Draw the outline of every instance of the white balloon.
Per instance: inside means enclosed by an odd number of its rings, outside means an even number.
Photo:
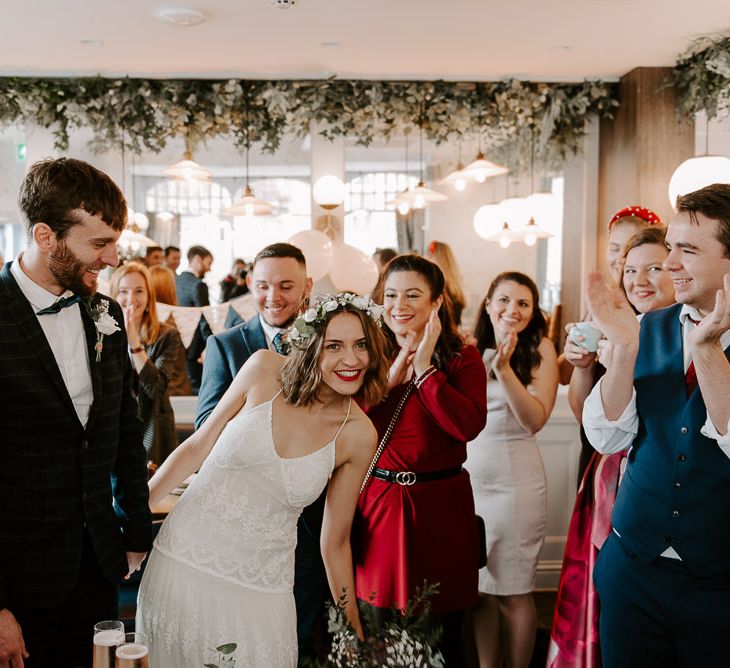
[[[706,155],[687,159],[677,167],[670,180],[668,188],[668,194],[672,208],[676,211],[676,200],[678,196],[687,194],[694,191],[715,183],[730,183],[730,161],[727,157]]]
[[[334,246],[334,250],[329,272],[333,284],[338,291],[349,291],[364,295],[370,293],[377,283],[379,274],[377,265],[372,258],[357,248],[346,244],[339,243]]]
[[[333,245],[329,237],[323,232],[316,230],[304,230],[295,234],[287,241],[301,250],[305,257],[307,265],[307,272],[313,281],[317,281],[326,275],[329,271],[333,253]]]
[[[486,240],[499,233],[505,220],[502,210],[499,204],[488,204],[480,207],[474,215],[473,223],[476,234]]]

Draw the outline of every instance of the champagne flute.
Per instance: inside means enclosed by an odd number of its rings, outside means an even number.
[[[93,650],[93,668],[114,668],[115,662],[116,646],[120,644],[124,641],[124,629],[123,622],[116,620],[109,620],[100,622],[94,625]]]
[[[149,668],[149,660],[147,642],[146,636],[141,633],[127,633],[123,639],[123,643],[116,648],[116,668]]]

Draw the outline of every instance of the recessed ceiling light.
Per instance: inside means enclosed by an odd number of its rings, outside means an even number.
[[[297,4],[297,0],[271,0],[272,4],[277,8],[282,9],[289,9],[293,7]]]
[[[91,47],[101,47],[104,45],[104,41],[100,39],[82,39],[78,41],[81,45]]]
[[[556,52],[568,52],[572,51],[573,47],[569,45],[556,45],[549,47],[549,51]]]
[[[157,18],[163,21],[176,26],[185,27],[193,26],[203,23],[207,18],[204,12],[195,9],[184,7],[170,7],[159,9],[156,13]]]
[[[339,48],[341,45],[341,43],[336,41],[325,41],[320,44],[321,47],[326,48]]]

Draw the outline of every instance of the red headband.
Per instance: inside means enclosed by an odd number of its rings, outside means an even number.
[[[434,255],[436,250],[436,243],[438,243],[434,240],[435,241],[431,241],[429,245],[429,250],[430,254]]]
[[[614,223],[623,218],[632,216],[640,218],[647,222],[651,226],[662,226],[663,224],[658,215],[649,209],[641,206],[630,206],[620,210],[609,220],[608,229],[610,230]]]

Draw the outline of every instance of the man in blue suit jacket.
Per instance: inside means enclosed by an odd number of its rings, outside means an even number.
[[[248,286],[254,298],[258,314],[245,323],[208,338],[202,379],[195,421],[196,429],[206,420],[232,382],[235,376],[254,351],[266,348],[282,352],[279,342],[284,332],[308,302],[312,284],[312,279],[307,277],[305,259],[300,249],[286,243],[278,243],[265,247],[255,258],[252,270],[247,277]],[[324,493],[318,501],[304,509],[298,524],[298,538],[295,559],[295,583],[294,590],[297,612],[297,631],[300,654],[306,653],[314,625],[327,589],[327,584],[320,553],[319,540],[324,502]]]
[[[602,658],[605,668],[698,667],[728,665],[727,644],[730,626],[730,360],[730,184],[716,184],[678,198],[676,215],[669,226],[665,242],[670,250],[663,267],[673,278],[677,305],[644,315],[640,325],[619,289],[611,289],[597,274],[589,277],[587,296],[590,313],[613,347],[607,371],[585,403],[583,421],[589,440],[600,453],[613,453],[631,446],[626,470],[618,491],[612,515],[612,532],[600,552],[593,576],[601,605],[600,628]]]
[[[189,268],[176,276],[176,290],[178,305],[189,307],[204,307],[210,304],[207,284],[203,280],[205,274],[209,272],[213,261],[213,255],[203,246],[194,245],[188,251],[187,257]],[[186,352],[188,375],[190,379],[192,393],[197,395],[201,382],[202,366],[198,360],[206,346],[206,340],[212,333],[208,323],[202,315],[191,343]]]

